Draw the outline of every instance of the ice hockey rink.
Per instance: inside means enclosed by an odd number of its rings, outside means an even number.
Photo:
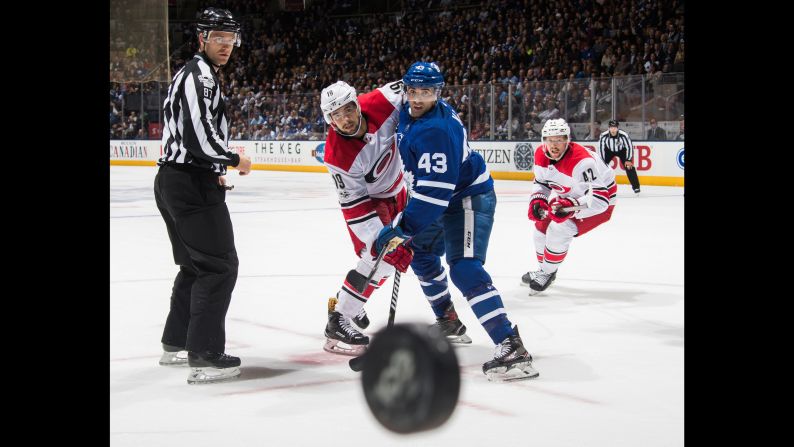
[[[115,446],[317,446],[321,445],[416,446],[682,446],[684,442],[684,188],[642,185],[642,196],[635,198],[628,185],[619,185],[618,202],[610,221],[574,241],[552,287],[533,298],[519,285],[521,275],[536,266],[527,207],[531,182],[495,180],[498,202],[486,267],[502,297],[510,320],[518,325],[540,378],[508,383],[492,383],[482,374],[481,365],[493,356],[493,344],[458,291],[450,284],[453,301],[474,343],[456,348],[462,379],[459,403],[448,422],[437,429],[412,435],[397,435],[380,426],[368,409],[357,373],[348,368],[349,357],[323,352],[327,299],[333,296],[356,259],[338,204],[332,180],[328,174],[256,171],[245,177],[230,169],[228,180],[236,188],[227,194],[240,263],[239,275],[226,320],[227,352],[242,358],[241,376],[235,381],[206,385],[187,385],[187,367],[159,367],[160,340],[176,272],[165,227],[156,208],[152,188],[156,167],[110,166],[110,445]],[[434,322],[434,317],[413,273],[403,274],[395,322]],[[366,333],[371,335],[387,323],[392,279],[365,306],[372,322]]]

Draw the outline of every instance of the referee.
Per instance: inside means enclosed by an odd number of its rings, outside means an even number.
[[[240,45],[240,25],[228,10],[208,7],[202,12],[197,24],[199,51],[173,78],[163,107],[166,120],[162,136],[163,156],[158,160],[159,170],[154,181],[154,193],[157,206],[164,220],[172,246],[174,261],[180,268],[173,285],[169,312],[161,341],[165,350],[160,361],[161,365],[190,365],[188,383],[201,383],[222,381],[239,375],[240,358],[225,354],[225,318],[238,273],[238,259],[234,241],[232,222],[225,202],[227,166],[235,166],[243,176],[250,172],[251,162],[249,157],[228,150],[228,123],[217,73],[228,61],[234,47]]]
[[[608,130],[600,134],[599,141],[599,153],[604,163],[608,165],[615,156],[619,157],[625,168],[627,176],[635,194],[640,194],[640,185],[636,170],[633,164],[633,147],[631,139],[626,132],[618,129],[618,120],[610,120],[608,124]]]

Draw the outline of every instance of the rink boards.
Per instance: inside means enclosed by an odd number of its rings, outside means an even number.
[[[284,141],[241,141],[231,141],[230,149],[238,153],[248,155],[252,160],[254,170],[267,170],[309,172],[328,172],[323,163],[325,142],[300,140]],[[634,161],[641,185],[674,186],[684,186],[684,141],[634,141]],[[470,148],[482,155],[494,179],[532,180],[533,154],[540,141],[469,141]],[[110,140],[110,165],[153,166],[162,153],[161,141],[157,140]],[[592,150],[597,150],[597,141],[577,141]],[[628,184],[627,176],[618,174],[616,178],[618,183]],[[614,169],[620,161],[616,158],[610,163]]]

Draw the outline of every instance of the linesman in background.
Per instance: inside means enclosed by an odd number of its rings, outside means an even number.
[[[238,273],[238,259],[234,241],[232,222],[225,202],[227,165],[236,167],[241,175],[247,175],[252,167],[250,157],[231,152],[228,148],[228,124],[218,76],[219,69],[227,63],[235,46],[240,47],[240,25],[228,10],[208,7],[202,13],[197,24],[199,51],[174,77],[163,106],[166,120],[162,136],[163,156],[158,160],[159,170],[155,178],[154,189],[156,204],[164,220],[172,246],[174,261],[180,268],[173,285],[170,308],[161,340],[165,351],[160,359],[160,365],[190,365],[188,383],[218,382],[239,376],[240,358],[225,354],[225,318]]]
[[[599,155],[607,166],[615,156],[619,157],[625,168],[626,174],[635,194],[640,194],[640,185],[636,170],[633,164],[633,145],[631,140],[626,132],[618,129],[618,120],[610,120],[608,124],[608,130],[600,134],[599,141]]]

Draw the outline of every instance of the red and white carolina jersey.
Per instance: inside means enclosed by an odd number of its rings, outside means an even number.
[[[374,199],[394,197],[403,190],[402,163],[396,146],[395,132],[403,99],[402,90],[402,81],[395,81],[368,93],[358,96],[361,112],[367,121],[367,129],[363,140],[343,137],[333,130],[328,131],[325,148],[324,162],[334,180],[341,208],[358,253],[359,247],[372,241],[384,226],[375,209]]]
[[[568,197],[576,199],[581,203],[585,203],[584,198],[591,183],[593,187],[593,198],[589,208],[574,213],[574,218],[581,219],[604,212],[611,205],[615,205],[617,188],[613,170],[602,161],[597,154],[576,143],[571,142],[562,158],[557,161],[552,160],[547,157],[545,144],[541,144],[536,150],[533,170],[535,177],[532,194],[539,193],[548,196],[552,190],[560,197]]]

